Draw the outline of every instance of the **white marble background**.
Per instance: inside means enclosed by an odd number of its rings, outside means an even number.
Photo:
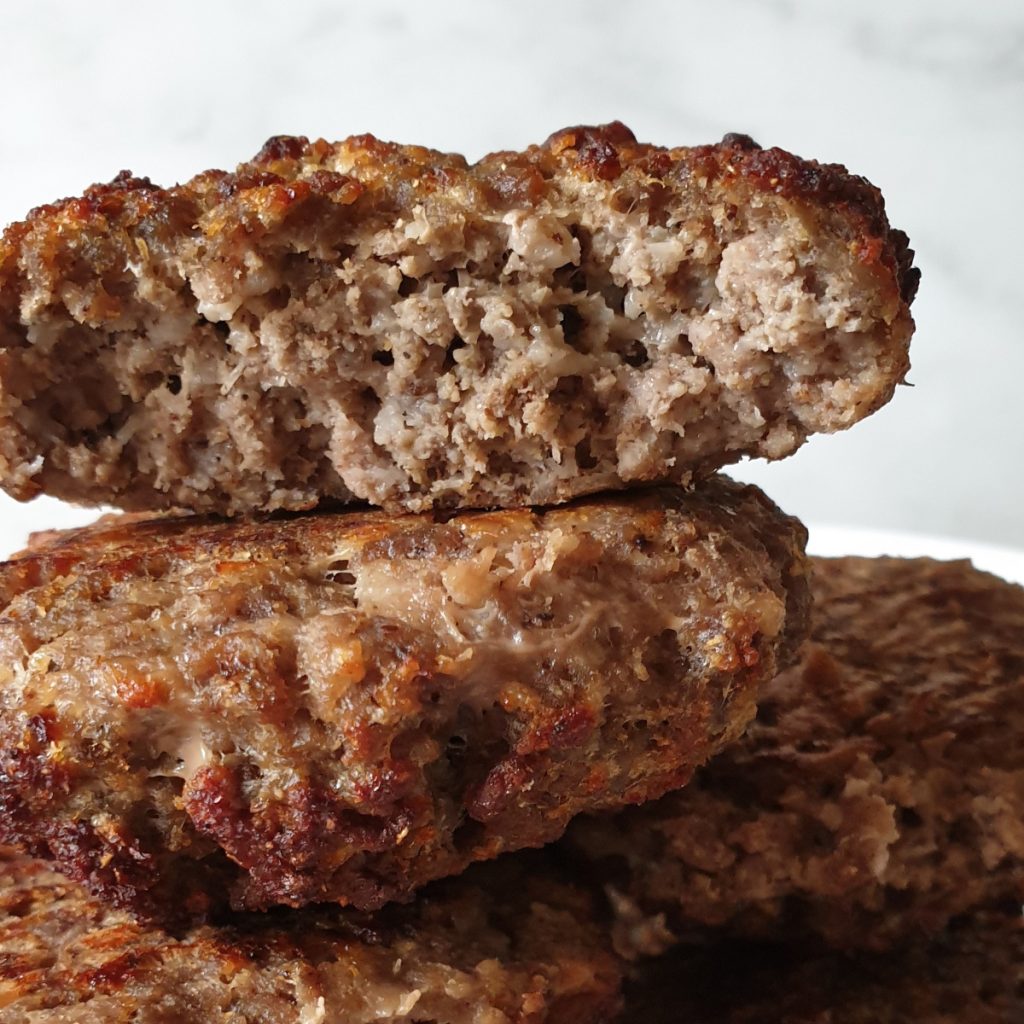
[[[622,119],[643,139],[669,144],[705,142],[734,129],[806,156],[841,162],[878,183],[887,197],[891,219],[910,233],[923,274],[910,381],[889,407],[847,434],[816,439],[785,463],[744,465],[739,474],[760,483],[788,510],[812,521],[924,532],[1024,547],[1024,357],[1021,236],[1024,220],[1024,4],[1019,0],[666,0],[659,2],[595,0],[448,0],[443,4],[282,0],[64,3],[20,1],[0,6],[2,108],[0,221],[16,220],[37,203],[75,192],[126,167],[165,183],[246,158],[275,132],[335,138],[359,131],[478,155],[490,149],[519,147],[567,124]],[[43,499],[27,506],[0,500],[0,543],[12,549],[27,529],[85,521],[93,514]]]

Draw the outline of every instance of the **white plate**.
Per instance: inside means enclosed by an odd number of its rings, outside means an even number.
[[[813,554],[828,556],[846,555],[920,557],[925,556],[943,560],[970,559],[977,568],[993,573],[1013,582],[1024,584],[1024,551],[990,545],[969,540],[908,533],[891,532],[824,524],[808,524],[809,534],[808,550]]]

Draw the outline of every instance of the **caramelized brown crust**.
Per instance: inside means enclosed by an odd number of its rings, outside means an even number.
[[[1024,897],[1024,590],[959,562],[850,558],[812,561],[813,634],[800,663],[764,687],[757,717],[742,740],[701,770],[686,789],[616,818],[578,823],[573,841],[607,870],[619,905],[622,948],[649,948],[670,941],[665,926],[681,935],[711,926],[753,936],[812,931],[836,946],[887,947],[906,936],[937,933],[953,917],[986,905]]]
[[[448,520],[380,513],[326,513],[229,523],[193,520],[114,521],[47,540],[0,569],[0,839],[29,847],[108,899],[148,912],[204,912],[207,899],[230,891],[235,904],[251,907],[328,900],[368,907],[408,895],[420,885],[503,851],[550,842],[580,812],[644,801],[684,783],[696,766],[739,733],[753,714],[757,689],[807,632],[804,530],[755,490],[717,478],[692,495],[669,489],[585,501],[546,511],[461,514]]]
[[[720,941],[707,946],[681,948],[669,956],[646,964],[628,988],[622,1024],[1014,1024],[1024,1019],[1024,928],[1018,914],[964,922],[931,943],[917,942],[884,954],[846,956],[805,945],[755,945]]]
[[[508,858],[429,889],[410,907],[390,908],[374,916],[334,908],[236,917],[217,927],[197,927],[176,936],[142,924],[96,900],[40,863],[0,853],[0,1023],[5,1024],[168,1024],[185,1021],[195,1024],[411,1024],[428,1021],[434,1024],[599,1024],[610,1020],[619,1002],[620,973],[587,895],[561,880],[541,857]]]
[[[460,156],[358,136],[335,144],[280,136],[233,173],[212,170],[169,190],[128,174],[33,212],[0,241],[0,484],[20,500],[43,491],[82,502],[223,512],[309,507],[325,496],[409,509],[547,504],[640,481],[686,482],[747,454],[778,458],[793,452],[811,432],[844,429],[886,402],[909,366],[910,304],[919,281],[905,235],[889,228],[879,190],[837,165],[821,165],[731,134],[717,145],[669,149],[638,143],[623,125],[569,128],[520,153],[499,152],[470,165]]]

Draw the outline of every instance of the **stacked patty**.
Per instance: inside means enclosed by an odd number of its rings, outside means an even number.
[[[478,161],[359,136],[337,144],[276,137],[251,162],[165,190],[130,175],[32,213],[0,242],[0,486],[21,499],[42,492],[131,511],[68,534],[42,534],[0,568],[0,843],[0,1021],[354,1021],[594,1024],[619,1020],[940,1020],[952,1005],[965,1020],[1012,1020],[1022,1008],[1019,910],[1024,891],[1024,765],[1015,753],[1022,703],[1022,591],[956,563],[805,559],[805,530],[757,491],[714,474],[743,456],[784,457],[814,432],[844,429],[886,402],[906,372],[917,276],[905,235],[890,228],[879,192],[861,178],[729,135],[717,146],[660,150],[615,124],[561,131],[539,146]]]
[[[42,541],[1,568],[0,838],[47,856],[102,897],[155,914],[168,907],[202,913],[212,897],[250,908],[328,900],[370,909],[504,851],[556,840],[574,814],[648,800],[686,782],[695,767],[739,735],[754,713],[757,688],[791,657],[808,628],[803,530],[754,489],[716,478],[691,495],[669,488],[589,499],[549,510],[463,513],[441,522],[428,515],[347,512],[231,522],[197,519],[119,520]]]
[[[612,895],[618,948],[629,958],[674,947],[664,958],[641,960],[628,980],[624,1020],[634,1024],[1009,1024],[1024,1019],[1024,760],[1019,741],[1024,700],[1024,589],[962,564],[918,559],[814,559],[812,636],[801,662],[768,685],[757,720],[744,739],[701,771],[690,787],[638,812],[582,823],[569,839],[575,856],[590,860]]]
[[[713,477],[714,468],[747,454],[787,455],[812,431],[841,429],[886,402],[906,371],[916,273],[905,236],[889,227],[879,192],[859,178],[730,136],[717,146],[668,150],[638,143],[623,125],[569,129],[520,154],[495,154],[479,162],[361,137],[335,144],[277,137],[232,174],[209,172],[170,190],[128,176],[37,211],[5,232],[0,254],[0,484],[17,498],[45,492],[151,512],[185,508],[212,518],[127,519],[40,542],[0,570],[3,694],[0,700],[0,838],[50,858],[100,897],[154,916],[329,901],[371,910],[495,854],[554,841],[575,814],[644,802],[679,786],[753,717],[757,689],[792,657],[807,630],[803,529],[755,492]],[[383,511],[328,510],[329,500],[374,502]]]
[[[825,949],[819,936],[838,946],[880,946],[861,915],[846,934],[819,928],[851,902],[830,888],[800,885],[806,854],[797,843],[760,846],[779,870],[774,897],[794,896],[801,912],[753,930],[737,919],[735,893],[750,867],[739,857],[691,877],[689,890],[705,909],[719,893],[718,917],[731,925],[691,927],[669,956],[629,964],[614,950],[611,911],[619,912],[615,938],[630,938],[634,957],[641,933],[671,943],[663,921],[626,920],[619,899],[601,907],[593,889],[583,888],[579,842],[505,857],[424,889],[410,906],[392,905],[374,914],[318,908],[263,914],[241,914],[174,934],[110,908],[40,863],[6,853],[0,897],[0,1022],[171,1020],[457,1022],[559,1022],[848,1024],[1010,1024],[1024,1014],[1024,933],[1019,909],[1024,851],[1005,838],[999,869],[966,899],[944,882],[905,885],[896,928],[877,928],[886,951]],[[1023,771],[1015,751],[1024,668],[1019,626],[1024,609],[1024,591],[959,564],[844,559],[815,562],[816,626],[806,663],[830,651],[836,673],[860,680],[853,688],[868,715],[842,710],[843,731],[821,731],[814,717],[780,709],[777,726],[740,745],[763,765],[815,748],[787,781],[788,802],[799,809],[817,803],[833,817],[820,789],[830,761],[845,759],[850,747],[876,750],[881,720],[898,740],[897,763],[883,767],[877,791],[899,791],[900,764],[913,760],[925,780],[914,805],[921,820],[947,817],[947,807],[1005,808],[1003,835],[1021,820],[1006,804]],[[1006,751],[990,772],[971,755],[951,755],[942,741],[962,729],[965,698],[972,702],[993,748]],[[600,827],[632,836],[642,851],[661,822],[678,822],[679,808],[661,802],[640,820],[631,812],[606,819]],[[895,834],[890,845],[923,850],[904,862],[972,856],[962,836],[937,837],[931,842]],[[770,768],[763,784],[755,773],[742,805],[751,819],[777,816],[779,786]],[[876,815],[850,815],[840,841],[822,844],[822,857],[835,857],[840,846],[871,846],[877,842]],[[816,705],[820,680],[804,666],[774,688]],[[740,803],[734,783],[704,771],[697,785],[724,808]],[[616,885],[633,873],[636,889],[650,882],[642,862],[619,864]],[[859,883],[863,906],[892,886],[879,876]],[[889,610],[913,611],[909,625],[875,613],[880,594],[889,594]],[[959,600],[969,597],[981,607],[965,624]],[[939,589],[934,603],[921,598],[931,584]],[[659,872],[670,870],[669,853],[662,851]],[[681,886],[672,897],[686,907]],[[913,833],[913,822],[893,831]],[[941,653],[930,646],[944,636]]]
[[[905,234],[889,228],[879,190],[839,166],[817,164],[732,134],[714,146],[668,149],[638,143],[626,127],[616,124],[566,129],[521,153],[496,153],[470,165],[460,156],[358,136],[339,143],[277,137],[233,173],[212,170],[169,190],[128,174],[30,214],[0,241],[0,485],[20,500],[39,493],[132,509],[183,507],[208,513],[310,507],[327,497],[411,510],[555,503],[603,489],[656,481],[686,484],[748,454],[777,459],[794,451],[810,433],[846,428],[886,402],[906,373],[917,277]]]
[[[1018,741],[1024,722],[1024,591],[963,562],[848,558],[812,560],[813,625],[799,663],[778,675],[762,690],[757,717],[742,739],[704,767],[687,788],[613,818],[580,820],[566,841],[601,874],[620,913],[620,948],[705,936],[711,931],[761,940],[782,933],[814,936],[835,947],[883,950],[907,938],[933,934],[974,909],[1024,902],[1024,751]]]
[[[284,914],[244,914],[218,926],[197,926],[178,936],[141,922],[96,900],[42,864],[0,850],[0,1022],[18,1024],[73,1020],[81,1024],[165,1024],[172,1021],[311,1022],[342,1021],[346,1024],[441,1021],[462,1024],[529,1022],[588,1024],[610,1020],[620,1003],[621,967],[608,948],[592,895],[566,881],[546,855],[505,858],[429,888],[410,906],[393,905],[376,914],[309,908]]]

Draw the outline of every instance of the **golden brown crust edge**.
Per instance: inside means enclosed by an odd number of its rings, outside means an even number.
[[[185,229],[201,208],[228,200],[224,219],[229,223],[232,207],[282,216],[286,208],[322,197],[333,203],[351,204],[368,188],[389,194],[399,206],[446,188],[478,188],[495,207],[537,200],[546,188],[545,181],[561,168],[584,179],[614,181],[633,177],[651,183],[686,174],[716,184],[726,192],[738,188],[838,210],[847,225],[851,249],[864,264],[877,267],[881,278],[890,278],[903,302],[910,305],[921,281],[906,234],[889,226],[881,192],[863,177],[851,174],[843,165],[806,160],[779,148],[763,148],[747,135],[729,132],[718,144],[669,148],[639,143],[628,127],[615,120],[605,125],[571,127],[554,132],[545,142],[520,152],[498,151],[471,165],[461,155],[383,141],[367,133],[335,143],[287,135],[271,137],[254,157],[231,173],[217,170],[203,172],[184,185],[162,188],[125,170],[107,184],[95,184],[82,195],[35,207],[24,220],[6,228],[0,248],[0,273],[11,279],[14,254],[25,235],[34,227],[48,222],[73,231],[97,218],[134,225],[151,216],[158,218],[154,228]],[[359,179],[326,171],[302,181],[293,180],[301,166],[322,164],[329,155],[347,150],[359,168]],[[14,294],[2,276],[0,294]]]
[[[82,502],[222,512],[310,507],[325,496],[409,510],[558,503],[593,491],[658,480],[686,484],[745,454],[783,458],[813,432],[843,429],[885,404],[907,372],[911,301],[919,281],[905,235],[890,228],[878,189],[838,165],[814,163],[731,134],[717,145],[669,149],[638,143],[623,125],[569,128],[520,153],[494,153],[471,165],[460,156],[358,136],[336,143],[280,136],[232,173],[211,170],[168,190],[126,173],[75,198],[37,208],[0,241],[0,410],[6,438],[0,447],[4,489],[22,501],[42,491]],[[537,255],[562,203],[581,199],[624,234],[620,246],[641,311],[622,312],[622,286],[610,283],[607,243],[592,264],[545,268]],[[348,355],[328,351],[340,328],[311,327],[336,296],[347,251],[378,245],[393,225],[415,225],[423,210],[434,240],[407,245],[386,237],[350,288]],[[685,223],[690,265],[639,288],[670,214]],[[487,332],[456,355],[483,310],[499,311],[511,295],[515,361],[492,360]],[[544,208],[524,240],[526,274],[501,266],[503,216]],[[752,226],[737,248],[728,222],[749,208],[785,224],[783,248],[768,259]],[[721,247],[731,250],[722,318],[707,313]],[[819,243],[824,279],[814,282],[814,266],[786,270],[793,248]],[[458,235],[482,260],[465,306],[443,294],[475,266]],[[699,323],[693,346],[679,325],[658,326],[678,305]],[[274,319],[282,351],[264,356],[262,325]],[[242,257],[266,243],[264,283]],[[309,300],[307,272],[333,288]],[[628,239],[637,222],[652,228],[639,247]],[[373,302],[387,308],[369,336],[361,319],[376,324]],[[408,286],[423,308],[402,307]],[[429,401],[422,421],[410,393]],[[746,337],[761,316],[764,337]],[[463,225],[440,239],[437,225]],[[124,269],[138,263],[138,281]]]

